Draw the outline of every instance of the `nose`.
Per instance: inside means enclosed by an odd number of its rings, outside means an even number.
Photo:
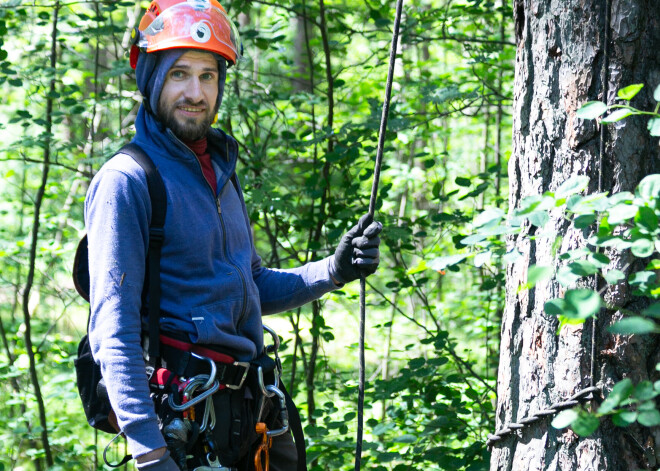
[[[193,103],[197,103],[203,100],[202,85],[198,77],[192,77],[186,85],[185,90],[185,97]]]

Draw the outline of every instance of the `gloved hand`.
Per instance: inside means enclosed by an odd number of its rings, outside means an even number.
[[[138,471],[180,471],[180,469],[170,456],[169,450],[160,458],[152,461],[148,461],[143,463],[137,463],[136,466]]]
[[[367,214],[361,217],[357,225],[352,228],[342,237],[330,262],[329,268],[331,276],[338,282],[343,284],[374,273],[379,265],[379,248],[380,240],[378,236],[382,229],[382,223],[373,220],[373,216]]]

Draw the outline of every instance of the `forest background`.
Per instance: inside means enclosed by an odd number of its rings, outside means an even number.
[[[367,283],[367,376],[364,468],[374,470],[432,469],[477,470],[488,468],[487,434],[493,430],[499,329],[504,299],[505,248],[476,251],[462,243],[482,215],[506,213],[507,162],[511,146],[511,104],[514,50],[511,8],[505,0],[405,0],[377,216],[384,224],[381,268]],[[70,275],[75,248],[84,230],[82,210],[86,189],[93,174],[133,133],[132,123],[140,102],[127,56],[131,30],[149,2],[121,1],[4,0],[0,5],[0,176],[0,333],[2,344],[0,359],[0,470],[103,469],[100,453],[110,437],[93,431],[86,423],[75,387],[73,362],[80,337],[85,333],[88,305],[76,295]],[[239,169],[259,252],[268,267],[289,267],[329,255],[342,233],[367,211],[394,14],[393,2],[341,0],[238,0],[223,4],[239,26],[246,59],[230,70],[218,124],[238,139],[241,151]],[[357,282],[302,308],[265,319],[283,338],[284,380],[302,412],[312,470],[353,468],[357,388]],[[123,444],[111,451],[113,457],[123,457]]]

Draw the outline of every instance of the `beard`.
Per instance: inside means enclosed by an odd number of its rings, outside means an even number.
[[[212,109],[206,105],[206,111],[202,116],[194,118],[188,117],[176,116],[176,111],[179,106],[196,106],[202,103],[193,103],[188,100],[183,99],[173,103],[167,104],[160,101],[158,105],[158,117],[165,126],[171,129],[174,134],[181,140],[190,142],[198,140],[206,136],[218,111],[217,103]]]

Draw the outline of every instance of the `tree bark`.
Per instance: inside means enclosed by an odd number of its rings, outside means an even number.
[[[584,121],[576,117],[576,110],[588,100],[615,101],[617,90],[633,83],[645,83],[645,88],[631,104],[646,111],[654,109],[653,91],[660,81],[660,9],[654,0],[514,0],[517,52],[514,91],[513,151],[509,165],[511,210],[519,206],[524,197],[552,191],[572,175],[588,175],[591,181],[588,191],[631,191],[646,174],[659,172],[658,141],[649,137],[644,118],[629,119],[612,125],[601,133],[595,121]],[[543,311],[544,302],[563,295],[564,289],[554,281],[544,282],[527,291],[517,289],[526,282],[529,265],[559,266],[551,248],[556,239],[562,241],[558,253],[584,246],[589,233],[575,230],[557,214],[543,229],[527,226],[523,234],[508,241],[508,250],[517,249],[523,256],[507,269],[506,306],[502,322],[500,363],[498,375],[497,427],[526,417],[591,385],[591,321],[579,326],[564,326],[558,335],[558,320]],[[582,439],[569,430],[554,430],[550,417],[525,428],[494,445],[491,457],[491,470],[619,470],[656,469],[660,432],[640,427],[616,428],[606,419],[592,436]],[[595,322],[594,382],[606,396],[614,383],[628,376],[635,382],[647,379],[655,380],[658,349],[652,339],[615,337],[607,332],[607,326],[622,316],[616,311],[601,312]],[[604,294],[610,303],[638,310],[627,286],[619,286]],[[608,254],[618,269],[627,266],[625,255]],[[541,235],[554,228],[557,237]]]

